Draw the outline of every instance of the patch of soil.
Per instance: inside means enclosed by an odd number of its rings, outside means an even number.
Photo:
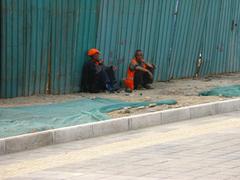
[[[96,94],[86,93],[80,93],[64,95],[42,95],[27,97],[20,97],[8,99],[0,99],[0,107],[8,107],[39,104],[47,104],[61,102],[69,100],[85,98],[91,98],[98,97],[107,98],[118,99],[131,102],[138,101],[156,101],[166,99],[175,99],[178,103],[175,105],[165,105],[152,107],[140,108],[134,108],[126,110],[120,110],[109,113],[110,116],[114,118],[119,117],[128,116],[134,114],[138,114],[148,112],[158,111],[173,108],[175,108],[193,105],[223,100],[231,98],[212,96],[198,96],[199,92],[208,90],[215,87],[233,85],[240,84],[240,73],[231,73],[227,74],[209,76],[205,78],[196,80],[190,79],[184,79],[172,80],[168,82],[155,82],[153,85],[154,89],[148,90],[138,90],[131,93],[127,93],[123,90],[118,93],[100,93]]]

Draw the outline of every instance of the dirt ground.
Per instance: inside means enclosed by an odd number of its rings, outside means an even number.
[[[210,76],[198,80],[188,79],[184,79],[172,80],[168,82],[155,82],[153,85],[154,89],[148,90],[138,90],[131,93],[125,93],[123,89],[120,93],[109,94],[111,93],[100,93],[96,94],[84,93],[80,93],[64,95],[42,95],[27,97],[20,97],[8,99],[0,99],[0,107],[4,107],[23,106],[37,104],[47,104],[66,101],[69,100],[85,98],[92,98],[97,97],[119,99],[125,101],[156,101],[166,99],[175,99],[178,103],[175,105],[165,105],[153,107],[137,108],[120,110],[109,113],[110,116],[114,118],[126,116],[130,115],[156,111],[193,105],[204,103],[217,101],[227,99],[231,99],[226,97],[206,96],[198,96],[198,93],[215,87],[240,84],[240,73],[229,73],[231,74],[226,74]]]

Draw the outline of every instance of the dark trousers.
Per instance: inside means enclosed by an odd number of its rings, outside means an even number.
[[[113,84],[117,83],[116,76],[115,78],[115,73],[112,67],[110,66],[111,67],[106,67],[105,65],[104,70],[106,73],[108,77],[107,79],[109,83],[110,82],[112,84]]]
[[[109,90],[113,91],[117,88],[114,87],[119,87],[115,77],[115,73],[112,67],[111,66],[99,65],[92,61],[87,61],[84,65],[82,73],[81,85],[82,91],[86,92],[90,92],[94,93],[99,92],[103,90]]]
[[[144,87],[145,85],[153,83],[153,78],[152,80],[147,72],[140,71],[136,71],[134,75],[134,89],[135,89],[139,88],[137,87],[140,86]],[[152,68],[146,68],[151,72],[154,76],[154,69]]]
[[[96,90],[97,89],[102,90],[106,90],[106,85],[108,84],[110,88],[114,91],[119,89],[119,85],[117,83],[116,76],[115,78],[115,73],[112,67],[104,66],[103,65],[101,71],[97,73],[97,79],[95,86],[97,86]]]

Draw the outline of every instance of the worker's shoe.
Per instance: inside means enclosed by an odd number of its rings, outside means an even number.
[[[109,83],[107,83],[106,86],[106,90],[110,92],[114,92],[114,90],[111,84]]]
[[[128,93],[132,93],[132,90],[130,88],[126,88],[125,91],[126,92]]]
[[[143,90],[144,87],[140,84],[139,84],[135,87],[134,85],[134,89],[137,90]]]
[[[143,87],[146,89],[155,89],[149,84],[145,84]]]

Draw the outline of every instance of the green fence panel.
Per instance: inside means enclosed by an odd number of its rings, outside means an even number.
[[[197,58],[201,52],[204,62],[201,69],[201,75],[229,72],[236,72],[240,70],[240,39],[239,35],[240,13],[240,0],[234,0],[118,0],[18,0],[0,0],[1,10],[0,43],[1,47],[0,76],[0,97],[12,97],[46,93],[57,94],[71,93],[80,91],[81,72],[83,64],[87,59],[86,52],[89,48],[96,47],[102,51],[106,64],[112,64],[118,66],[117,77],[120,81],[125,78],[128,65],[136,49],[143,49],[146,61],[156,64],[155,80],[168,80],[174,78],[190,77],[194,75]]]

